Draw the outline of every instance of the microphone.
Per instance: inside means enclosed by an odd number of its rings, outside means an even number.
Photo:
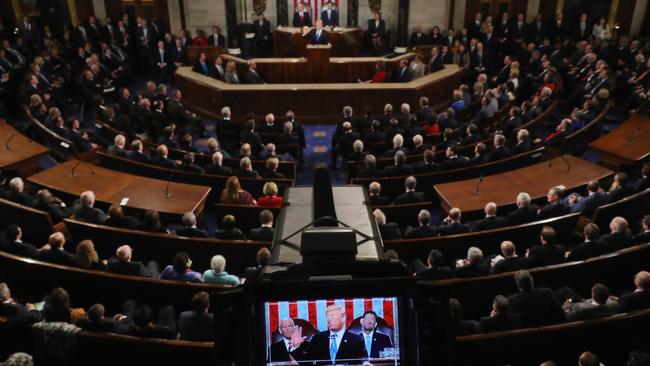
[[[7,140],[5,144],[5,147],[7,151],[9,151],[11,150],[10,145],[11,140],[17,135],[15,133],[11,135]]]
[[[567,167],[567,170],[565,171],[569,172],[571,168],[571,166],[569,162],[564,155],[561,155],[562,160],[563,160]]]
[[[164,197],[168,199],[169,197],[170,199],[171,195],[169,191],[170,183],[175,176],[172,172],[172,174],[170,174],[167,180],[166,185],[164,192]]]
[[[483,180],[483,175],[485,174],[481,170],[478,182],[475,190],[474,195],[479,195],[481,194],[480,190],[480,186]]]
[[[76,171],[81,164],[81,162],[77,162],[73,168],[72,169],[70,175],[72,177],[76,177],[77,175]],[[84,164],[88,167],[88,168],[91,174],[91,175],[95,175],[95,172],[93,168],[89,165]]]

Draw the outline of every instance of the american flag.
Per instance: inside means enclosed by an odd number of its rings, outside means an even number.
[[[298,4],[301,3],[310,10],[311,17],[314,22],[320,18],[320,14],[325,8],[327,3],[331,2],[333,4],[333,8],[338,11],[339,7],[339,0],[294,0],[294,9],[296,9]]]
[[[325,314],[328,306],[336,304],[345,309],[346,319],[346,327],[348,327],[353,320],[363,315],[365,311],[371,310],[375,312],[377,316],[384,319],[390,328],[398,335],[395,318],[397,314],[397,298],[390,297],[388,298],[366,298],[344,299],[312,300],[269,302],[265,304],[267,333],[266,335],[267,345],[272,344],[272,333],[278,330],[279,323],[282,319],[291,318],[293,319],[298,318],[308,321],[315,327],[317,331],[323,331],[327,330],[327,322]]]

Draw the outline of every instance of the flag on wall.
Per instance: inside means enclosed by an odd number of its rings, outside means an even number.
[[[290,318],[295,319],[297,318],[305,320],[312,324],[319,331],[323,331],[327,330],[326,308],[331,305],[338,305],[345,310],[346,320],[346,327],[348,327],[353,320],[363,315],[365,311],[371,310],[375,312],[377,316],[384,319],[389,327],[395,329],[395,319],[397,315],[397,299],[393,297],[391,298],[366,298],[292,301],[270,302],[266,304],[266,333],[267,344],[269,344],[273,333],[278,329],[279,324],[282,319]]]
[[[333,9],[339,10],[339,0],[294,0],[294,12],[300,2],[309,8],[311,17],[313,21],[315,21],[320,18],[321,12],[326,8],[326,4],[330,2],[333,4]]]

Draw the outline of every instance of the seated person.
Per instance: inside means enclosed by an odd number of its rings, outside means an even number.
[[[503,241],[500,246],[501,254],[491,260],[491,274],[497,274],[499,273],[515,271],[527,268],[529,265],[528,261],[524,258],[518,257],[516,253],[516,246],[510,241]]]
[[[271,157],[266,160],[266,169],[267,170],[262,173],[261,177],[265,179],[283,179],[286,177],[281,173],[277,172],[277,171],[279,164],[279,159],[276,157]]]
[[[257,203],[250,193],[242,189],[238,179],[236,176],[230,176],[226,182],[226,186],[222,191],[219,198],[219,203],[232,204],[257,205]]]
[[[160,144],[156,149],[157,154],[151,161],[152,164],[165,168],[171,169],[175,169],[179,166],[180,162],[168,158],[168,147],[164,144]]]
[[[587,187],[588,195],[584,197],[581,196],[577,193],[570,194],[567,199],[569,208],[571,212],[582,212],[584,216],[591,217],[597,208],[609,202],[609,195],[601,189],[598,180],[588,182]]]
[[[181,313],[178,322],[178,329],[181,340],[205,342],[210,342],[214,341],[214,319],[213,314],[208,312],[210,303],[209,294],[204,291],[200,291],[193,296],[192,301],[192,309]],[[207,283],[207,276],[204,276]]]
[[[395,199],[394,204],[399,205],[409,204],[421,202],[425,202],[426,200],[424,193],[415,191],[417,185],[417,181],[415,177],[410,176],[405,179],[405,193],[401,194]]]
[[[95,196],[94,192],[90,191],[84,191],[80,196],[79,204],[75,206],[74,213],[75,219],[92,223],[97,224],[104,224],[107,220],[107,215],[103,211],[99,209],[94,207],[95,201]]]
[[[162,279],[175,280],[187,282],[204,282],[201,273],[193,271],[191,268],[192,262],[187,253],[181,252],[174,255],[173,264],[168,266],[161,272],[160,277]]]
[[[256,70],[256,64],[254,61],[251,61],[247,62],[247,70],[244,74],[243,79],[244,79],[244,83],[249,84],[266,84],[266,82],[261,77]]]
[[[213,256],[211,260],[211,269],[205,271],[203,275],[206,283],[224,285],[236,286],[240,284],[240,281],[238,277],[233,275],[228,274],[225,270],[226,264],[226,259],[222,255],[218,255]]]
[[[421,264],[416,264],[416,267],[423,267],[425,268],[418,269],[415,274],[418,277],[422,279],[433,280],[449,278],[453,276],[453,272],[449,267],[445,265],[443,254],[437,249],[432,249],[429,253],[427,259],[427,263],[426,268],[422,265],[419,259],[415,260]]]
[[[492,306],[492,310],[489,316],[481,318],[479,322],[479,326],[480,332],[488,333],[490,332],[503,331],[513,329],[520,327],[520,320],[518,316],[510,314],[508,311],[509,303],[508,299],[502,295],[497,295],[494,299]]]
[[[41,248],[41,251],[39,259],[46,262],[68,266],[73,266],[75,261],[75,256],[65,251],[64,246],[66,241],[64,235],[60,232],[55,232],[49,236],[47,244]]]
[[[364,159],[364,168],[360,169],[356,172],[356,178],[379,178],[384,176],[384,172],[380,169],[376,167],[376,157],[371,154],[367,154]]]
[[[478,329],[478,323],[474,320],[463,320],[462,315],[463,311],[460,302],[454,298],[449,298],[449,308],[451,319],[451,325],[454,336],[459,336],[471,334],[475,333]]]
[[[46,189],[42,189],[37,192],[37,199],[35,203],[34,208],[39,209],[48,213],[54,222],[61,222],[65,218],[69,217],[71,213],[69,209],[64,202],[60,199],[52,195],[50,191]]]
[[[603,253],[609,253],[626,248],[631,244],[633,239],[631,231],[628,228],[628,223],[625,218],[618,216],[612,219],[609,226],[611,232],[602,236],[598,239],[597,245]]]
[[[148,209],[145,213],[143,217],[142,223],[139,230],[142,230],[152,232],[169,234],[169,233],[160,221],[160,217],[158,211],[152,209]]]
[[[413,174],[421,174],[426,173],[435,172],[440,170],[440,165],[435,162],[435,153],[430,149],[426,149],[423,153],[423,160],[417,163],[413,168]]]
[[[438,235],[436,229],[430,223],[430,214],[428,210],[422,210],[418,213],[418,221],[419,225],[416,229],[409,226],[405,231],[404,238],[408,239],[415,238],[420,238],[436,236]]]
[[[468,161],[468,158],[464,156],[459,156],[458,153],[459,149],[457,144],[452,142],[446,149],[445,153],[446,159],[442,162],[441,167],[444,170],[448,170],[461,168],[467,165]]]
[[[378,209],[374,209],[373,213],[379,229],[382,240],[398,240],[402,238],[402,234],[397,224],[395,223],[386,223],[386,217],[384,213]]]
[[[569,213],[569,208],[563,203],[561,198],[563,194],[563,190],[559,187],[552,187],[547,194],[547,198],[548,204],[539,210],[538,215],[538,220],[542,220],[555,217],[561,216]]]
[[[38,259],[40,255],[39,249],[35,248],[37,247],[32,244],[28,243],[22,241],[22,228],[16,225],[12,225],[5,229],[5,235],[7,242],[7,246],[1,249],[7,252],[19,256],[26,257],[34,259]]]
[[[138,162],[147,164],[151,163],[150,157],[144,154],[142,141],[138,139],[134,139],[131,144],[131,149],[127,154],[127,158]]]
[[[454,276],[464,278],[482,276],[490,274],[490,266],[483,262],[483,253],[480,248],[474,247],[470,247],[468,250],[466,259],[461,259],[456,262],[456,268],[454,272]]]
[[[224,240],[246,240],[246,237],[240,229],[236,227],[236,218],[232,215],[225,215],[222,220],[221,225],[219,229],[215,230],[214,234],[214,238]]]
[[[104,271],[107,271],[107,261],[99,259],[97,252],[95,251],[94,244],[91,240],[82,240],[77,246],[76,250],[76,254],[74,258],[74,262],[75,266],[85,269]]]
[[[352,153],[345,157],[347,161],[362,161],[364,160],[367,153],[363,151],[364,149],[364,145],[362,140],[358,139],[353,142],[352,147]]]
[[[271,207],[275,207],[279,208],[282,207],[283,201],[283,197],[278,196],[278,188],[276,182],[266,182],[263,187],[263,192],[264,196],[260,197],[258,201],[258,206]]]
[[[258,172],[252,169],[252,165],[251,158],[247,157],[242,157],[240,161],[240,169],[237,170],[233,173],[238,177],[255,178],[259,178],[259,176]]]
[[[634,193],[633,191],[633,187],[629,184],[627,174],[622,172],[617,172],[614,176],[614,180],[609,190],[609,202],[616,202]]]
[[[123,306],[125,316],[122,321],[129,326],[124,334],[132,336],[146,338],[176,339],[177,335],[175,324],[175,317],[173,309],[169,306],[161,308],[158,313],[157,319],[154,319],[154,314],[152,310],[149,306],[135,303],[135,301],[129,300]]]
[[[508,221],[505,217],[497,216],[497,206],[495,202],[490,202],[485,205],[484,211],[485,213],[485,217],[484,219],[473,222],[471,226],[471,231],[479,231],[490,230],[499,228],[504,227],[508,225]]]
[[[13,177],[9,182],[9,191],[3,193],[3,198],[4,198],[19,204],[32,207],[34,199],[28,194],[24,190],[24,184],[23,180],[19,177]]]
[[[27,325],[35,323],[42,320],[42,314],[34,308],[33,304],[28,303],[24,305],[16,302],[12,297],[9,286],[4,282],[0,284],[0,316],[6,318],[6,322],[10,324]]]
[[[384,174],[391,177],[394,176],[403,176],[407,175],[412,174],[413,168],[410,164],[406,164],[406,154],[402,151],[397,151],[394,156],[394,164],[387,166],[384,170]]]
[[[487,150],[487,146],[482,142],[480,142],[475,145],[474,151],[475,155],[468,160],[466,165],[469,166],[484,164],[490,161],[491,156]]]
[[[600,283],[597,283],[592,286],[591,292],[592,298],[581,302],[565,302],[564,309],[566,313],[567,321],[579,321],[606,317],[618,313],[619,306],[618,302],[610,298],[610,292],[607,287]]]
[[[77,321],[76,325],[82,329],[87,331],[113,333],[123,333],[127,331],[128,325],[113,318],[105,318],[105,307],[101,304],[94,304],[89,308],[85,316]]]
[[[500,134],[496,134],[493,140],[494,148],[490,154],[490,161],[495,161],[503,159],[512,156],[512,152],[506,145],[506,140],[505,136]]]
[[[386,67],[385,62],[381,61],[377,61],[375,65],[376,71],[373,76],[372,79],[366,80],[357,79],[358,82],[363,83],[382,83],[386,81],[388,75],[386,71]]]
[[[528,223],[537,220],[537,212],[539,211],[539,207],[535,204],[531,204],[531,198],[529,194],[525,192],[522,192],[517,195],[516,201],[517,209],[509,213],[506,217],[508,221],[509,225],[513,226]]]
[[[208,236],[205,230],[199,229],[197,228],[197,224],[196,215],[192,212],[187,212],[182,216],[182,221],[183,227],[176,229],[176,235],[180,236],[191,237],[203,238],[207,238]]]
[[[212,154],[212,164],[206,165],[205,168],[205,173],[223,176],[232,176],[232,171],[230,167],[226,167],[222,165],[224,156],[220,151],[217,151]]]
[[[520,129],[517,133],[517,142],[513,149],[513,154],[520,154],[532,150],[533,143],[529,137],[529,131],[526,129]]]
[[[562,263],[564,259],[565,247],[555,243],[557,236],[555,229],[549,226],[544,226],[540,234],[540,239],[541,245],[539,245],[529,248],[526,253],[526,257],[531,262],[531,266],[538,267]]]
[[[163,135],[158,141],[159,144],[164,145],[168,148],[176,149],[180,149],[180,146],[176,140],[175,131],[175,127],[171,125],[166,127],[163,130]]]
[[[518,293],[508,296],[509,306],[508,313],[512,315],[517,315],[521,317],[522,327],[535,327],[563,322],[565,319],[565,314],[561,306],[552,290],[547,288],[535,288],[533,279],[529,271],[525,270],[521,270],[515,273],[515,282],[519,291]]]
[[[194,173],[198,173],[200,174],[204,173],[204,169],[199,166],[195,164],[195,154],[192,152],[188,152],[183,156],[183,160],[181,164],[181,165],[177,167],[182,170]]]
[[[132,257],[132,250],[130,246],[126,245],[123,245],[117,248],[115,257],[110,259],[108,262],[108,272],[132,276],[151,277],[158,278],[158,270],[155,262],[151,261],[147,267],[141,262],[135,262],[131,261]]]
[[[642,231],[637,234],[633,237],[632,244],[636,245],[650,242],[650,215],[645,215],[642,219],[641,221]]]
[[[64,289],[60,287],[56,287],[51,291],[49,295],[45,297],[43,308],[41,312],[43,315],[44,322],[62,322],[69,323],[73,320],[72,317],[73,310],[70,306],[70,298],[68,292]]]
[[[270,210],[261,210],[259,217],[260,223],[260,227],[256,228],[250,230],[248,236],[249,240],[258,241],[268,242],[272,242],[275,232],[273,227],[273,223],[274,219],[273,214]]]
[[[129,216],[124,214],[122,206],[118,204],[113,204],[109,207],[108,214],[108,218],[105,224],[111,226],[129,229],[136,230],[141,226],[141,222],[137,218],[133,216]]]
[[[449,215],[443,220],[443,224],[437,228],[438,233],[442,236],[449,235],[454,235],[459,234],[466,233],[470,230],[468,226],[461,223],[461,219],[462,213],[460,209],[455,207],[449,211]]]
[[[598,256],[602,253],[602,249],[597,245],[597,241],[600,234],[600,229],[596,223],[588,223],[583,230],[584,242],[577,245],[566,252],[565,251],[565,256],[568,261],[584,260],[589,258]]]
[[[621,308],[621,311],[626,311],[628,312],[636,310],[645,309],[650,307],[650,272],[646,271],[639,271],[634,278],[635,291],[631,292],[622,295],[619,300]]]
[[[127,157],[127,152],[125,148],[126,143],[126,139],[124,135],[120,134],[119,134],[115,136],[114,140],[114,144],[108,147],[106,151],[108,153],[117,156],[125,158]]]
[[[391,203],[390,198],[385,196],[381,196],[381,183],[374,181],[370,183],[368,189],[369,197],[368,204],[371,206],[377,206],[390,205]]]

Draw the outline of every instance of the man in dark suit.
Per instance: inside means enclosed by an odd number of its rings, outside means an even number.
[[[182,162],[178,167],[178,169],[186,171],[193,173],[201,174],[204,173],[204,169],[201,167],[195,164],[195,153],[191,152],[188,152],[184,154]]]
[[[95,196],[94,192],[90,191],[86,191],[81,193],[79,203],[74,210],[74,214],[75,218],[80,220],[85,221],[96,224],[102,224],[106,222],[107,218],[106,214],[101,210],[94,207],[95,201]]]
[[[380,357],[380,352],[387,348],[393,347],[389,336],[377,331],[377,315],[372,309],[364,312],[360,319],[361,327],[361,331],[360,335],[363,339],[367,357],[376,359]]]
[[[356,172],[356,178],[379,178],[384,176],[384,171],[376,167],[376,160],[375,155],[369,154],[364,157],[364,168],[360,169]]]
[[[282,339],[272,344],[268,349],[267,362],[271,363],[282,362],[288,362],[292,360],[290,353],[297,349],[293,347],[292,340],[292,335],[295,331],[296,327],[292,318],[281,319],[278,329],[279,333],[282,335]]]
[[[415,48],[417,46],[424,45],[429,43],[429,37],[423,32],[422,27],[421,25],[417,25],[414,32],[410,35],[409,45],[411,48]]]
[[[443,225],[441,225],[436,229],[441,236],[461,234],[469,232],[469,227],[461,223],[461,209],[455,207],[450,210],[448,217],[443,220]]]
[[[316,20],[315,28],[311,30],[307,33],[302,36],[312,44],[319,45],[325,45],[329,43],[329,35],[327,31],[323,28],[323,24],[322,20]]]
[[[642,231],[634,236],[632,242],[632,244],[636,245],[650,242],[650,215],[645,215],[643,218],[641,223],[642,227]]]
[[[508,313],[512,315],[517,315],[521,316],[523,327],[534,327],[563,322],[565,319],[565,314],[562,308],[552,290],[545,288],[535,288],[532,276],[527,270],[520,270],[515,275],[515,279],[519,292],[508,297],[509,305]]]
[[[633,194],[633,187],[629,184],[627,174],[623,172],[617,172],[614,177],[614,181],[610,187],[608,197],[609,195],[609,202],[616,202],[632,194]]]
[[[633,292],[625,294],[620,298],[621,311],[631,311],[649,308],[650,306],[650,273],[646,271],[640,271],[635,276],[634,281],[635,289]]]
[[[534,221],[537,219],[537,213],[540,208],[536,205],[531,203],[531,198],[529,194],[525,192],[518,193],[516,200],[517,210],[510,212],[506,217],[510,225],[518,225]]]
[[[413,166],[413,174],[419,174],[435,172],[440,170],[440,165],[435,162],[435,153],[430,149],[425,149],[423,155],[423,161],[419,162]]]
[[[424,265],[419,259],[413,262],[415,269],[415,274],[418,278],[430,280],[445,279],[453,276],[453,272],[450,267],[445,264],[443,253],[436,249],[432,249],[428,255],[426,268]]]
[[[297,360],[306,360],[321,361],[317,364],[325,364],[336,363],[337,360],[361,360],[367,358],[367,351],[366,351],[363,338],[345,329],[345,320],[346,316],[344,310],[338,305],[332,305],[327,307],[325,315],[327,320],[327,330],[315,334],[309,342],[304,341],[300,327],[292,333],[291,339],[293,347],[299,347],[290,353]]]
[[[248,69],[247,70],[244,74],[243,78],[245,83],[248,84],[265,84],[265,82],[257,72],[256,69],[256,63],[253,61],[249,61],[247,64]]]
[[[20,256],[34,259],[38,258],[40,254],[38,249],[32,244],[23,242],[22,239],[22,228],[16,225],[12,225],[5,229],[5,234],[7,241],[7,247],[3,249],[12,254]]]
[[[171,56],[170,55],[165,48],[165,45],[163,41],[158,41],[157,47],[152,56],[152,58],[155,64],[155,68],[158,76],[158,82],[163,83],[169,80],[172,70]]]
[[[31,196],[24,192],[24,181],[19,177],[13,177],[9,182],[9,191],[5,193],[4,198],[19,204],[27,206],[31,206],[34,204],[34,200]]]
[[[406,156],[403,151],[397,151],[394,156],[394,164],[386,167],[384,170],[384,174],[391,177],[408,175],[412,173],[412,167],[410,164],[406,164]]]
[[[208,236],[205,230],[198,229],[196,226],[197,225],[196,218],[195,214],[191,212],[187,212],[183,215],[182,220],[183,228],[176,229],[176,234],[179,236],[192,237],[203,238],[207,238]]]
[[[114,333],[124,333],[128,329],[128,325],[115,319],[105,317],[105,307],[101,304],[93,304],[88,310],[86,316],[78,320],[75,325],[87,331]]]
[[[471,231],[481,231],[494,229],[504,227],[508,225],[508,221],[505,217],[497,216],[497,206],[495,202],[490,202],[485,205],[484,211],[485,213],[485,218],[481,220],[475,221],[471,226]]]
[[[405,179],[405,193],[401,194],[395,199],[394,204],[399,205],[408,204],[422,202],[426,201],[424,193],[415,191],[417,185],[417,181],[415,177],[410,176]]]
[[[270,210],[264,210],[260,212],[259,218],[260,222],[260,227],[251,229],[248,236],[250,240],[266,242],[273,242],[274,232],[273,223],[274,219],[273,214]]]
[[[157,155],[151,160],[152,164],[165,168],[174,169],[178,167],[178,162],[174,160],[168,158],[168,147],[164,144],[160,144],[156,149]]]
[[[64,235],[60,232],[54,232],[48,239],[48,243],[42,248],[39,259],[48,262],[68,266],[73,266],[75,263],[75,256],[65,251],[64,247],[65,241]]]
[[[210,300],[207,292],[201,291],[194,295],[192,299],[192,310],[183,312],[180,314],[178,322],[178,329],[180,333],[180,339],[185,340],[206,342],[214,340],[214,321],[213,314],[208,312]]]
[[[255,178],[259,178],[259,173],[255,170],[252,169],[252,163],[250,158],[248,157],[244,157],[240,159],[240,165],[239,163],[240,168],[238,170],[234,171],[234,174],[238,177]]]
[[[504,135],[500,134],[496,134],[493,140],[494,148],[490,154],[490,161],[495,161],[507,158],[512,156],[512,151],[506,145],[506,139]]]
[[[240,144],[246,144],[246,143],[250,145],[252,154],[256,157],[264,148],[260,135],[255,131],[255,118],[253,114],[248,115],[243,128],[240,133]]]
[[[213,33],[208,36],[208,45],[213,46],[215,46],[223,48],[227,48],[226,42],[226,38],[222,33],[221,35],[220,28],[216,25],[212,27],[212,32]]]
[[[62,200],[52,195],[50,191],[46,189],[42,189],[37,192],[37,199],[35,203],[34,208],[47,212],[55,223],[61,222],[71,214],[70,210]]]
[[[559,187],[552,187],[547,194],[547,198],[548,204],[541,209],[538,214],[538,219],[541,220],[559,216],[564,215],[570,212],[569,208],[563,203],[561,197],[563,193],[562,189]]]
[[[467,258],[458,260],[456,263],[456,268],[453,274],[457,277],[463,278],[483,276],[488,275],[490,271],[490,266],[484,262],[483,253],[480,248],[476,247],[469,247],[467,254]]]
[[[558,264],[564,261],[565,253],[566,250],[564,246],[555,243],[557,236],[556,232],[551,226],[544,226],[541,231],[540,238],[541,245],[534,246],[527,250],[526,257],[530,260],[531,265],[539,267],[549,265]]]
[[[582,212],[585,217],[592,217],[593,214],[598,207],[608,203],[609,198],[606,192],[602,191],[598,181],[594,180],[589,182],[587,185],[588,194],[586,197],[582,197],[577,194],[571,194],[568,198],[568,202],[571,212]]]
[[[509,330],[517,328],[520,326],[520,317],[508,313],[509,303],[508,299],[501,295],[497,295],[494,299],[492,306],[492,310],[489,316],[481,318],[479,322],[479,329],[485,333]]]
[[[592,35],[592,26],[588,20],[588,17],[586,13],[580,15],[579,22],[575,26],[572,33],[572,38],[576,41],[581,40],[585,40]]]
[[[529,266],[529,262],[526,258],[518,257],[516,253],[516,246],[510,241],[503,241],[500,246],[501,251],[501,255],[494,258],[491,262],[491,274],[497,274],[499,273],[515,271],[527,268]]]
[[[127,245],[123,245],[117,248],[115,257],[108,261],[108,272],[133,276],[149,277],[158,278],[158,271],[153,268],[153,265],[146,266],[140,262],[131,262],[132,254],[132,250],[130,246]]]
[[[650,188],[650,163],[645,163],[642,168],[641,172],[642,176],[633,186],[633,191],[634,193],[638,193],[647,189]]]
[[[413,75],[409,67],[408,62],[407,60],[401,60],[399,64],[399,69],[397,73],[396,74],[396,80],[394,81],[401,82],[409,82],[413,80]]]
[[[136,161],[143,163],[151,163],[150,157],[144,154],[143,149],[143,143],[138,139],[134,139],[131,144],[131,150],[127,154],[127,158]]]
[[[526,129],[520,129],[517,133],[517,142],[513,149],[513,153],[516,155],[532,150],[533,144],[529,136],[529,131]]]
[[[449,170],[461,168],[467,165],[468,161],[467,157],[458,155],[458,151],[459,149],[457,144],[451,143],[446,149],[445,153],[447,158],[441,163],[442,170]]]
[[[598,247],[597,242],[600,232],[599,226],[594,223],[588,223],[583,230],[584,241],[569,250],[565,254],[566,260],[571,261],[583,260],[597,256],[602,253],[602,249]]]
[[[334,27],[338,27],[339,25],[339,15],[337,10],[333,9],[333,5],[332,2],[327,1],[325,9],[321,12],[321,19],[322,19],[325,26]]]
[[[382,240],[397,240],[402,239],[402,234],[397,224],[395,223],[387,223],[385,214],[379,209],[374,209],[373,213],[379,229]]]
[[[293,15],[292,26],[296,28],[301,28],[306,26],[311,28],[312,22],[310,13],[306,10],[303,3],[299,2],[297,5],[296,10]]]
[[[210,76],[218,80],[224,81],[225,79],[225,70],[223,66],[223,58],[219,56],[214,59],[211,75]]]
[[[591,292],[592,298],[581,302],[571,303],[564,307],[567,314],[567,321],[579,321],[606,317],[618,313],[619,305],[616,301],[609,301],[610,293],[609,289],[601,283],[597,283],[592,286]]]
[[[631,231],[628,228],[628,221],[622,217],[618,216],[612,219],[609,226],[611,232],[602,236],[598,239],[597,245],[603,253],[608,253],[623,249],[627,247],[631,244],[633,239]]]
[[[115,136],[114,140],[114,144],[108,147],[106,151],[108,153],[117,156],[125,158],[127,157],[127,152],[125,148],[126,143],[126,139],[124,135],[120,134],[119,134]]]
[[[6,283],[0,283],[0,317],[6,318],[6,324],[25,325],[29,325],[40,321],[43,317],[41,312],[33,308],[33,305],[27,304],[27,306],[15,302],[11,295],[11,291]]]
[[[418,220],[419,226],[415,228],[409,226],[405,231],[404,238],[410,239],[411,238],[420,238],[437,236],[437,232],[434,226],[430,224],[430,214],[428,210],[423,209],[419,212],[418,216]]]
[[[212,156],[212,164],[207,165],[204,167],[206,174],[211,174],[223,176],[232,176],[232,170],[230,167],[226,167],[222,165],[223,159],[223,154],[217,150]]]
[[[371,206],[382,206],[391,204],[390,198],[385,196],[381,196],[381,186],[379,182],[374,181],[369,184],[368,190],[369,195],[368,200],[368,204]]]
[[[435,46],[431,49],[431,53],[429,61],[427,67],[427,73],[433,73],[437,71],[442,70],[444,67],[444,62],[442,57],[437,46]]]
[[[288,121],[283,124],[282,129],[283,132],[278,135],[276,139],[276,145],[279,147],[291,145],[300,145],[300,141],[299,137],[293,134],[293,123]]]

